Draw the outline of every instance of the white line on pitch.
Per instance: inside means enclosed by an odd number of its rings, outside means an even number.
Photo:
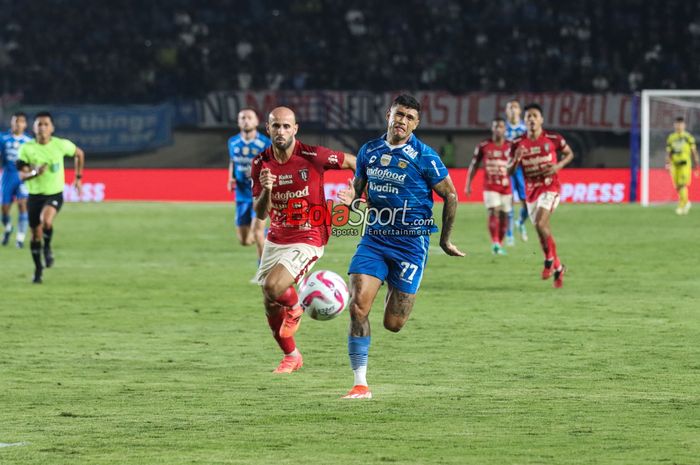
[[[0,443],[0,448],[8,447],[23,446],[27,445],[30,443],[28,442],[19,442],[15,443]]]

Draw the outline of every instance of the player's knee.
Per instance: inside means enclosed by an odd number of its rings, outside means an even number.
[[[272,301],[274,302],[279,295],[285,290],[281,289],[279,285],[268,277],[265,280],[262,286],[262,290],[266,300]]]
[[[364,305],[360,304],[357,300],[352,298],[348,307],[352,319],[357,320],[363,320],[367,318],[370,310],[370,305]]]
[[[406,320],[400,319],[393,318],[389,319],[385,319],[384,322],[384,328],[392,332],[397,333],[402,329],[404,325]]]

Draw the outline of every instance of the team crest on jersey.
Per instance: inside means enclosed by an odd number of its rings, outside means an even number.
[[[249,147],[243,147],[242,151],[243,155],[247,155],[251,152],[250,151]]]
[[[298,170],[300,176],[303,181],[308,181],[308,176],[309,172],[307,168],[302,169]]]
[[[392,158],[390,154],[385,154],[381,156],[380,161],[381,166],[389,166],[390,163]]]
[[[408,162],[404,160],[399,160],[398,165],[399,168],[404,169],[408,166]]]
[[[254,154],[254,156],[258,154],[260,152],[256,149],[252,149],[251,152],[253,156]]]

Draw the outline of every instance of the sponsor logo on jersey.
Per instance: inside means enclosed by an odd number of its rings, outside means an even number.
[[[399,160],[398,165],[399,168],[404,169],[408,166],[408,162],[404,160]]]
[[[279,186],[293,184],[292,174],[282,174],[278,176],[278,184]]]
[[[544,146],[544,150],[545,152],[549,152],[550,148],[550,147],[549,143],[545,143]]]
[[[242,151],[243,155],[248,155],[250,152],[250,148],[248,147],[243,147]]]
[[[253,144],[262,149],[266,146],[265,142],[260,139],[256,139]]]
[[[380,164],[383,166],[389,166],[390,163],[392,158],[390,154],[383,154],[380,159]]]
[[[406,145],[402,150],[404,153],[412,159],[416,159],[415,158],[418,154],[418,153],[414,148],[409,145]]]
[[[272,201],[277,202],[285,202],[291,199],[307,197],[309,194],[309,186],[307,185],[302,189],[295,191],[287,191],[281,192],[277,191],[273,192],[271,197]]]
[[[401,174],[389,170],[376,167],[368,168],[366,172],[368,177],[373,178],[378,181],[391,181],[402,184],[404,183],[407,176],[406,173]]]
[[[530,154],[537,154],[541,153],[541,148],[538,146],[534,146],[530,148],[529,151]]]
[[[309,172],[307,168],[303,168],[303,169],[298,170],[300,176],[303,181],[308,181],[308,176]]]
[[[547,156],[543,156],[528,158],[524,158],[521,160],[521,164],[522,164],[524,168],[533,166],[538,165],[542,163],[551,163],[551,158],[548,154]]]
[[[329,155],[328,159],[328,163],[333,165],[337,165],[339,164],[338,159],[338,155],[334,153],[333,153]]]
[[[395,195],[399,195],[399,189],[396,187],[390,184],[376,183],[371,180],[368,184],[369,190],[376,193],[386,193]]]
[[[302,150],[301,153],[303,155],[309,156],[313,156],[313,157],[317,156],[317,153],[315,152],[308,151]]]

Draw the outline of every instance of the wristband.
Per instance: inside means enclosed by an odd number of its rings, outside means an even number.
[[[37,170],[36,169],[32,169],[32,171],[30,171],[30,175],[33,177],[37,176],[38,174]]]

